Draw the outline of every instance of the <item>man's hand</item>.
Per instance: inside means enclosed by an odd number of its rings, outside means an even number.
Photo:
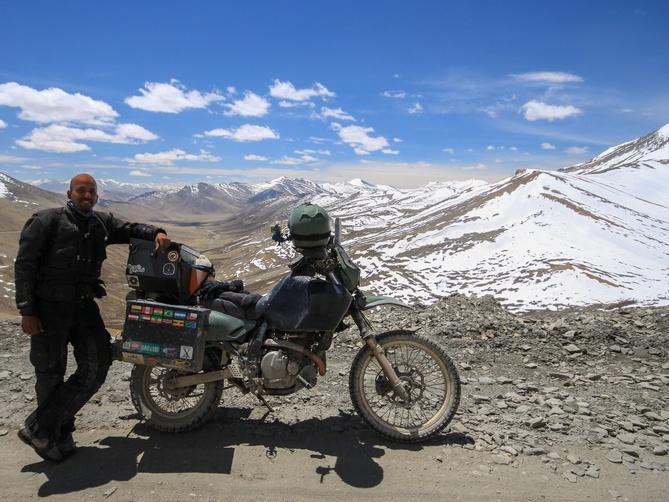
[[[167,234],[163,232],[159,232],[155,237],[154,241],[156,245],[156,249],[159,249],[166,252],[171,244],[171,241],[167,235]]]
[[[34,315],[22,315],[21,325],[23,332],[31,336],[38,335],[44,331],[42,324],[38,316]]]

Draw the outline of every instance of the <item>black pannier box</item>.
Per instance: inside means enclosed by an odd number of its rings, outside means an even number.
[[[201,371],[203,363],[207,328],[210,310],[205,308],[166,304],[144,300],[131,300],[127,302],[126,314],[122,336],[122,360],[135,364],[148,365],[155,365],[195,372]]]
[[[167,252],[155,250],[155,243],[149,240],[131,239],[126,271],[127,284],[132,288],[147,293],[157,293],[163,296],[177,295],[184,302],[196,293],[203,281],[215,272],[210,262],[204,255],[186,245],[173,243]]]

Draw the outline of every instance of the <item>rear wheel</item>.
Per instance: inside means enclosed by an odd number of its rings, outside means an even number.
[[[443,348],[427,338],[408,332],[390,332],[378,336],[377,340],[400,380],[408,396],[407,402],[396,394],[370,348],[366,346],[359,351],[352,365],[349,382],[349,387],[353,404],[359,414],[370,426],[382,435],[390,439],[403,442],[419,442],[427,439],[440,431],[451,421],[457,410],[460,397],[460,379],[454,364]]]
[[[181,432],[191,430],[203,424],[214,414],[220,401],[224,384],[223,380],[185,387],[173,388],[168,383],[172,378],[190,374],[182,371],[157,366],[153,367],[136,365],[132,370],[130,387],[132,401],[137,411],[152,428],[165,432]],[[204,365],[205,369],[211,370],[217,367],[216,355],[206,351]]]

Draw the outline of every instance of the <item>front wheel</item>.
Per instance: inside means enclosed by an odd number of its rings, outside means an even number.
[[[378,336],[377,340],[400,380],[408,396],[406,401],[396,394],[369,346],[362,347],[353,361],[349,381],[349,388],[353,405],[362,418],[377,432],[390,439],[402,442],[419,442],[427,439],[440,431],[451,421],[457,410],[460,397],[460,379],[454,364],[443,348],[425,337],[404,331],[386,333]]]
[[[171,388],[169,382],[174,377],[191,374],[163,367],[154,367],[135,365],[132,371],[130,386],[132,402],[138,412],[152,428],[165,432],[181,432],[191,430],[206,422],[215,412],[220,401],[224,384],[222,380],[187,387]],[[215,355],[205,351],[205,369],[212,369],[216,367]]]

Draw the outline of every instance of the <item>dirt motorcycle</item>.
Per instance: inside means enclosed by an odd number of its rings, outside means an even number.
[[[337,331],[344,329],[346,318],[354,320],[364,344],[352,361],[349,378],[350,396],[355,409],[369,426],[386,438],[402,442],[417,442],[426,440],[440,431],[451,421],[459,405],[460,381],[455,365],[441,346],[429,339],[404,329],[377,334],[365,311],[384,306],[412,307],[391,297],[366,295],[359,287],[360,271],[341,246],[339,221],[335,219],[335,230],[325,246],[297,250],[303,254],[287,274],[265,295],[249,295],[235,290],[206,300],[196,294],[215,272],[206,257],[186,245],[175,244],[167,253],[154,253],[150,243],[133,240],[126,270],[129,285],[136,290],[129,296],[122,338],[117,344],[117,358],[134,364],[129,385],[134,406],[149,426],[161,431],[175,432],[191,430],[206,422],[217,409],[225,384],[244,393],[252,393],[272,411],[266,396],[291,394],[312,389],[327,371],[326,354]]]

